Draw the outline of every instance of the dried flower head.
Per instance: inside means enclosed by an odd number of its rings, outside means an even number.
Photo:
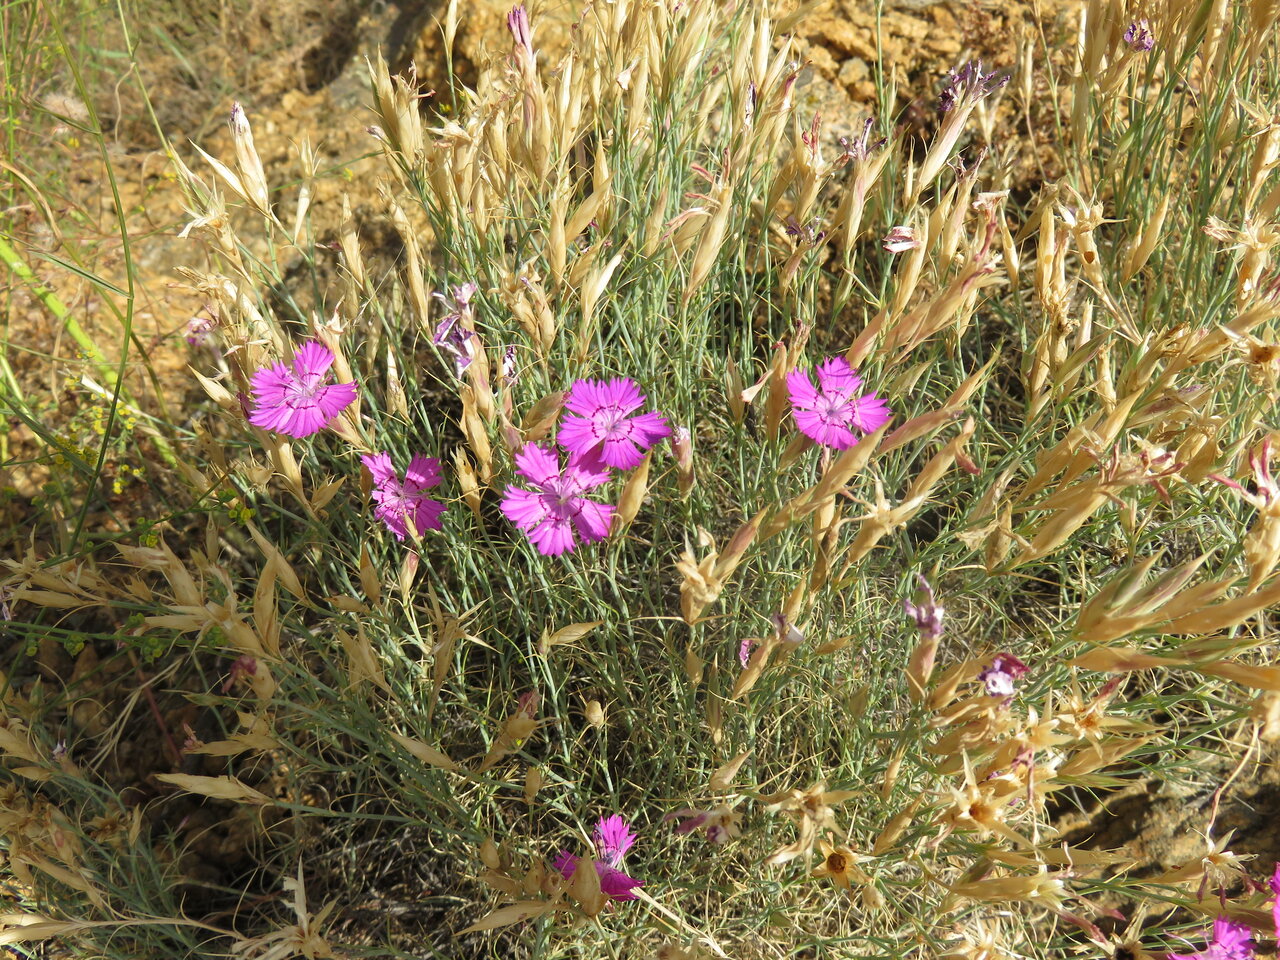
[[[680,820],[675,829],[678,834],[687,834],[697,830],[703,830],[707,841],[719,845],[739,836],[741,832],[739,826],[740,816],[732,807],[723,804],[708,810],[700,810],[686,808],[664,815],[664,820]]]
[[[1006,653],[1001,653],[996,655],[992,663],[978,675],[978,679],[984,682],[987,696],[1011,698],[1015,691],[1015,681],[1028,672],[1029,667],[1014,655]]]
[[[871,141],[871,133],[874,127],[874,118],[868,117],[864,122],[863,131],[859,137],[853,138],[841,136],[837,139],[843,153],[836,160],[837,164],[862,161],[868,158],[872,152],[884,146],[887,142],[887,138],[881,138],[875,141]]]
[[[819,839],[819,846],[824,861],[810,874],[813,879],[829,878],[836,886],[848,891],[852,891],[852,883],[867,884],[871,882],[871,878],[858,866],[859,861],[869,859],[859,855],[845,845],[833,845],[825,839]]]
[[[997,89],[1007,84],[1010,78],[1009,73],[998,77],[998,70],[983,75],[981,60],[966,62],[959,71],[951,74],[940,98],[940,109],[946,113],[959,105],[975,104]]]
[[[768,801],[766,808],[767,812],[781,812],[797,822],[799,834],[795,842],[778,848],[766,858],[765,863],[769,865],[780,864],[809,853],[821,835],[836,832],[838,827],[831,804],[840,803],[856,795],[852,790],[828,791],[824,782],[819,781],[807,789],[794,789],[761,799]]]
[[[881,245],[884,250],[893,254],[899,254],[920,247],[922,242],[919,238],[915,229],[905,225],[900,225],[892,227],[882,239]]]
[[[1132,23],[1127,27],[1123,36],[1124,42],[1133,50],[1141,52],[1147,52],[1153,49],[1155,44],[1155,38],[1146,19],[1141,19]]]
[[[944,607],[937,603],[932,587],[922,575],[917,576],[918,588],[911,601],[904,601],[904,610],[922,636],[931,639],[939,639],[943,632]]]
[[[478,338],[475,333],[471,301],[478,288],[474,282],[467,282],[455,287],[450,295],[437,292],[431,294],[445,305],[447,313],[436,326],[433,338],[434,343],[453,356],[459,378],[475,358],[478,347]]]

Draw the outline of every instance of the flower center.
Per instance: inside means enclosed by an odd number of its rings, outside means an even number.
[[[826,864],[828,869],[835,874],[843,874],[847,869],[848,864],[846,856],[838,852],[833,852],[827,856]]]
[[[821,394],[816,405],[816,411],[825,422],[843,422],[849,398],[841,393]]]
[[[296,377],[294,382],[291,386],[288,399],[297,402],[313,400],[323,385],[323,374],[309,373]]]
[[[599,439],[605,439],[611,437],[629,437],[632,431],[632,426],[627,419],[625,411],[616,405],[608,405],[597,411],[593,418],[593,435]]]

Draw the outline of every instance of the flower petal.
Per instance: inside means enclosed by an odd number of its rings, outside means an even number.
[[[838,392],[848,394],[856,393],[863,388],[863,380],[844,358],[838,356],[829,359],[817,367],[817,376],[820,390],[825,393],[831,393]]]
[[[543,484],[560,476],[558,457],[553,450],[543,444],[526,444],[516,455],[517,472],[535,484]]]
[[[334,354],[320,343],[316,341],[309,341],[297,349],[294,356],[293,365],[294,370],[298,377],[302,378],[308,375],[320,375],[325,373],[332,365],[334,361]]]

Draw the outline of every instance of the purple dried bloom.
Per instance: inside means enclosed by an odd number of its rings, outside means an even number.
[[[788,374],[787,381],[793,415],[800,431],[819,444],[841,450],[853,447],[858,441],[859,435],[873,432],[889,421],[891,416],[885,400],[873,394],[862,392],[863,381],[842,357],[835,357],[817,367],[817,389],[806,372],[795,370]]]
[[[203,346],[209,341],[210,335],[217,325],[217,318],[211,314],[207,316],[195,316],[189,319],[185,327],[185,338],[187,343],[193,347]]]
[[[677,834],[687,834],[705,827],[704,834],[708,842],[719,845],[733,838],[740,836],[739,815],[728,805],[721,805],[711,810],[696,810],[688,807],[665,815],[663,821],[680,820],[675,829]]]
[[[1149,22],[1145,19],[1140,19],[1127,27],[1123,36],[1124,42],[1133,50],[1141,52],[1147,52],[1153,49],[1155,44],[1155,36],[1150,30]]]
[[[774,627],[778,641],[796,647],[804,643],[805,635],[789,621],[783,613],[777,613],[770,618]]]
[[[862,134],[857,138],[839,137],[838,142],[842,150],[841,156],[837,159],[837,163],[842,164],[852,161],[857,162],[865,159],[875,150],[887,144],[887,138],[881,138],[873,142],[871,140],[871,133],[874,126],[874,119],[869,117],[865,120]]]
[[[917,578],[919,588],[912,600],[904,602],[904,609],[907,615],[911,617],[917,630],[928,639],[938,639],[942,636],[944,609],[936,600],[932,587],[921,574]]]
[[[991,665],[978,674],[978,679],[985,683],[987,696],[1011,698],[1015,691],[1015,681],[1027,673],[1029,668],[1013,654],[1001,653],[996,655]]]
[[[436,326],[433,342],[454,357],[457,374],[459,378],[473,360],[478,348],[477,338],[473,327],[471,300],[478,288],[474,282],[468,282],[454,288],[451,295],[433,293],[446,307],[447,313]]]
[[[757,640],[754,638],[744,638],[739,645],[738,657],[742,666],[746,667],[754,650],[757,645]]]
[[[1168,953],[1169,960],[1253,960],[1255,947],[1250,929],[1246,924],[1238,923],[1225,916],[1220,915],[1215,920],[1211,941],[1204,951],[1185,955]]]
[[[304,438],[322,430],[356,399],[356,385],[352,383],[327,384],[329,370],[334,361],[334,354],[318,342],[312,341],[302,345],[295,353],[291,368],[279,362],[259,370],[251,377],[252,397],[255,406],[248,419],[253,425],[295,438]]]
[[[958,72],[949,75],[949,80],[940,97],[940,109],[945,113],[960,105],[975,104],[995,90],[1009,83],[1010,75],[997,76],[998,70],[983,75],[981,60],[967,62]]]
[[[517,382],[519,375],[516,358],[517,354],[516,346],[512,343],[504,351],[501,366],[501,378],[503,383],[508,386]]]

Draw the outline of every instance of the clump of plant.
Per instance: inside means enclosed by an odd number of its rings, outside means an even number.
[[[424,938],[445,956],[494,949],[527,956],[871,956],[917,949],[947,957],[1044,956],[1065,949],[1168,953],[1193,916],[1218,917],[1205,957],[1252,955],[1251,932],[1272,933],[1272,892],[1219,837],[1200,861],[1141,875],[1130,853],[1063,838],[1054,813],[1138,779],[1220,782],[1227,772],[1204,765],[1226,728],[1274,740],[1280,679],[1264,659],[1268,608],[1280,600],[1270,458],[1280,296],[1269,257],[1280,196],[1276,126],[1252,101],[1276,93],[1274,24],[1253,7],[1156,5],[1140,20],[1119,3],[1089,4],[1076,57],[1041,104],[1031,56],[1008,71],[962,63],[943,88],[938,131],[914,163],[884,104],[857,137],[832,138],[795,104],[799,70],[784,32],[754,4],[589,5],[557,64],[539,55],[535,19],[520,5],[508,17],[510,45],[444,115],[422,110],[413,80],[370,65],[381,210],[404,246],[395,274],[373,275],[348,201],[335,234],[341,269],[326,271],[310,218],[317,163],[305,142],[285,186],[272,184],[243,109],[231,111],[231,156],[177,164],[206,264],[183,275],[220,317],[191,366],[210,401],[180,472],[193,510],[212,495],[246,513],[209,512],[203,541],[177,545],[169,530],[89,555],[55,556],[43,542],[6,563],[5,594],[17,617],[128,608],[146,628],[196,639],[222,658],[190,698],[217,738],[190,734],[152,809],[119,814],[135,858],[160,844],[164,809],[191,800],[254,813],[266,874],[289,896],[236,906],[233,923],[195,915],[192,899],[154,904],[117,883],[120,848],[95,840],[82,813],[125,802],[41,714],[37,700],[14,693],[3,748],[15,778],[5,839],[31,908],[0,934],[8,942],[56,937],[89,951],[150,946],[266,957],[339,955],[338,922],[368,881],[335,865],[348,850],[412,847],[450,900]],[[1015,203],[1009,176],[1031,114],[1052,121],[1060,177]],[[360,950],[421,950],[393,937]]]

